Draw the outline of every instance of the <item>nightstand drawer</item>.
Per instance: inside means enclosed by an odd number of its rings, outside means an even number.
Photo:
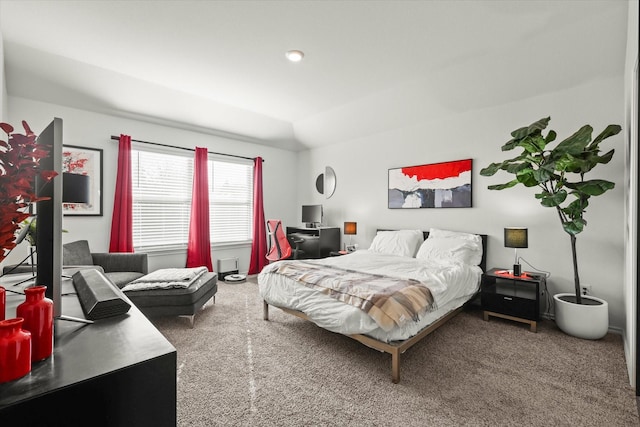
[[[483,310],[496,312],[531,320],[538,320],[537,305],[535,300],[508,295],[488,292],[483,292],[481,295],[481,302]]]

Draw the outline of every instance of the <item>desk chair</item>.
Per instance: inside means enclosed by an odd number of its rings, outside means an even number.
[[[270,261],[276,261],[288,258],[291,256],[292,250],[291,246],[284,231],[283,230],[281,220],[267,220],[267,226],[269,245],[269,249],[266,258]]]
[[[288,238],[291,245],[293,245],[293,259],[295,260],[301,258],[304,253],[304,251],[300,248],[300,244],[304,243],[305,239],[302,237],[298,235],[294,234],[291,234],[286,237]]]

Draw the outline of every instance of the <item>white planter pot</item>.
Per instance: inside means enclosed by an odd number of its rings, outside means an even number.
[[[599,302],[601,304],[593,305],[577,304],[562,300],[561,297],[570,296],[576,296],[572,293],[561,293],[554,295],[555,313],[555,319],[556,323],[561,330],[566,333],[573,336],[584,339],[599,339],[605,336],[608,330],[609,323],[608,308],[608,303],[600,298],[589,296],[584,296],[581,298]]]

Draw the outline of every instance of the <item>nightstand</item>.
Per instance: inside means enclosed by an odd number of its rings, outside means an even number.
[[[531,332],[536,332],[540,309],[540,288],[545,286],[546,275],[525,272],[520,276],[515,276],[505,269],[495,268],[483,273],[481,283],[481,304],[485,321],[488,321],[490,316],[502,318],[529,324]]]

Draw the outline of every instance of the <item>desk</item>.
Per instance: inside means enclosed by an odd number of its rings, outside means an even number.
[[[304,240],[298,247],[304,252],[302,258],[324,258],[330,256],[330,252],[340,250],[340,227],[334,227],[303,228],[295,227],[287,227],[286,230],[287,237],[292,236],[298,237]]]
[[[95,426],[176,426],[176,350],[133,304],[126,315],[99,320],[89,325],[56,319],[54,326],[54,351],[51,357],[33,365],[31,372],[22,378],[0,385],[0,425]],[[72,293],[62,299],[62,314],[85,318],[70,279],[64,279],[62,285],[62,293]],[[24,300],[24,296],[7,292],[7,318],[15,317],[15,308]],[[0,283],[7,289],[20,289],[24,286],[11,287],[25,275],[11,275],[0,278]]]

